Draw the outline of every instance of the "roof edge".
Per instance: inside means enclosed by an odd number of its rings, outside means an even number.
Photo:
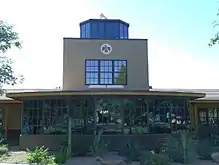
[[[92,89],[88,90],[63,90],[45,91],[25,92],[21,92],[7,93],[6,96],[10,98],[26,97],[43,96],[64,96],[83,95],[132,95],[151,96],[178,96],[191,97],[195,99],[198,98],[202,98],[206,96],[206,94],[204,93],[185,92],[169,91],[157,91],[141,90],[137,90],[111,89]]]
[[[81,38],[77,37],[79,38],[75,37],[63,37],[63,40],[73,39],[77,40],[75,39],[82,40],[101,40],[105,41],[109,40],[110,41],[111,40],[112,41],[116,40],[114,41],[125,41],[123,40],[128,41],[126,40],[135,41],[139,41],[137,40],[142,41],[140,40],[144,41],[148,41],[148,39],[140,38],[135,38],[121,39],[108,39],[94,38]]]
[[[80,26],[87,23],[98,22],[98,21],[101,22],[115,22],[122,23],[128,26],[129,28],[129,23],[126,22],[122,20],[118,19],[88,19],[79,23]]]

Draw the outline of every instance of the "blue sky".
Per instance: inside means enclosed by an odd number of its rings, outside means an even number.
[[[8,22],[14,25],[20,36],[23,43],[23,49],[19,50],[13,49],[6,54],[13,59],[16,72],[24,75],[25,79],[24,83],[11,88],[54,88],[62,85],[62,49],[63,45],[62,40],[63,37],[79,37],[79,22],[91,18],[99,18],[100,13],[104,13],[107,18],[118,18],[130,23],[130,38],[147,38],[149,43],[149,69],[150,83],[153,87],[160,88],[219,88],[219,78],[218,74],[219,70],[219,45],[209,48],[208,43],[210,39],[217,30],[212,27],[212,22],[216,19],[217,7],[219,7],[219,2],[215,0],[139,0],[132,1],[130,0],[112,0],[108,1],[92,0],[39,0],[35,1],[23,0],[16,1],[10,0],[0,0],[0,4],[5,7],[0,9],[0,19]]]

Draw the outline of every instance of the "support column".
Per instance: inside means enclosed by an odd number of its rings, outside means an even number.
[[[196,104],[194,104],[195,118],[195,124],[196,132],[198,132],[198,123],[199,125],[198,121],[199,123],[198,119],[199,121],[198,108]]]
[[[9,109],[7,108],[5,108],[4,112],[5,110],[4,115],[4,131],[5,129],[4,135],[7,140],[8,130],[8,117],[9,111],[8,113]]]

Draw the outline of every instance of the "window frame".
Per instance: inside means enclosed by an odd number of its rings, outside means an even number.
[[[128,67],[128,62],[127,60],[115,59],[85,59],[84,72],[85,70],[84,78],[85,76],[85,85],[89,86],[90,85],[105,85],[109,86],[114,85],[120,85],[125,86],[127,85],[128,77],[128,72],[127,65]],[[101,72],[101,67],[100,63],[103,61],[107,61],[112,62],[112,72],[104,72],[107,73],[112,73],[112,83],[101,83],[101,73],[105,73],[103,72]],[[115,62],[125,62],[126,68],[125,73],[124,71],[125,75],[125,83],[121,84],[119,84],[115,83],[114,78],[115,78],[115,74],[119,72],[115,71],[116,65],[115,67]],[[90,73],[97,73],[98,74],[97,81],[99,82],[95,83],[88,83],[87,80],[87,73],[89,73],[87,70],[87,61],[97,61],[98,65],[97,64],[98,70],[96,71],[90,71]],[[92,67],[97,67],[95,66],[94,66]]]

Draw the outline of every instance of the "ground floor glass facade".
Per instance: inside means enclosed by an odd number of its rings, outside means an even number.
[[[199,117],[199,123],[200,125],[204,125],[218,127],[219,125],[219,108],[200,108],[198,109]]]
[[[67,134],[68,130],[68,118],[71,117],[72,123],[72,132],[76,134],[93,134],[94,130],[104,129],[104,134],[137,134],[160,133],[167,133],[181,129],[187,128],[190,122],[188,111],[188,98],[150,97],[136,97],[123,96],[119,97],[117,96],[113,97],[103,96],[104,97],[96,96],[80,96],[76,97],[50,98],[31,99],[23,101],[24,105],[22,120],[22,135],[39,134]]]

